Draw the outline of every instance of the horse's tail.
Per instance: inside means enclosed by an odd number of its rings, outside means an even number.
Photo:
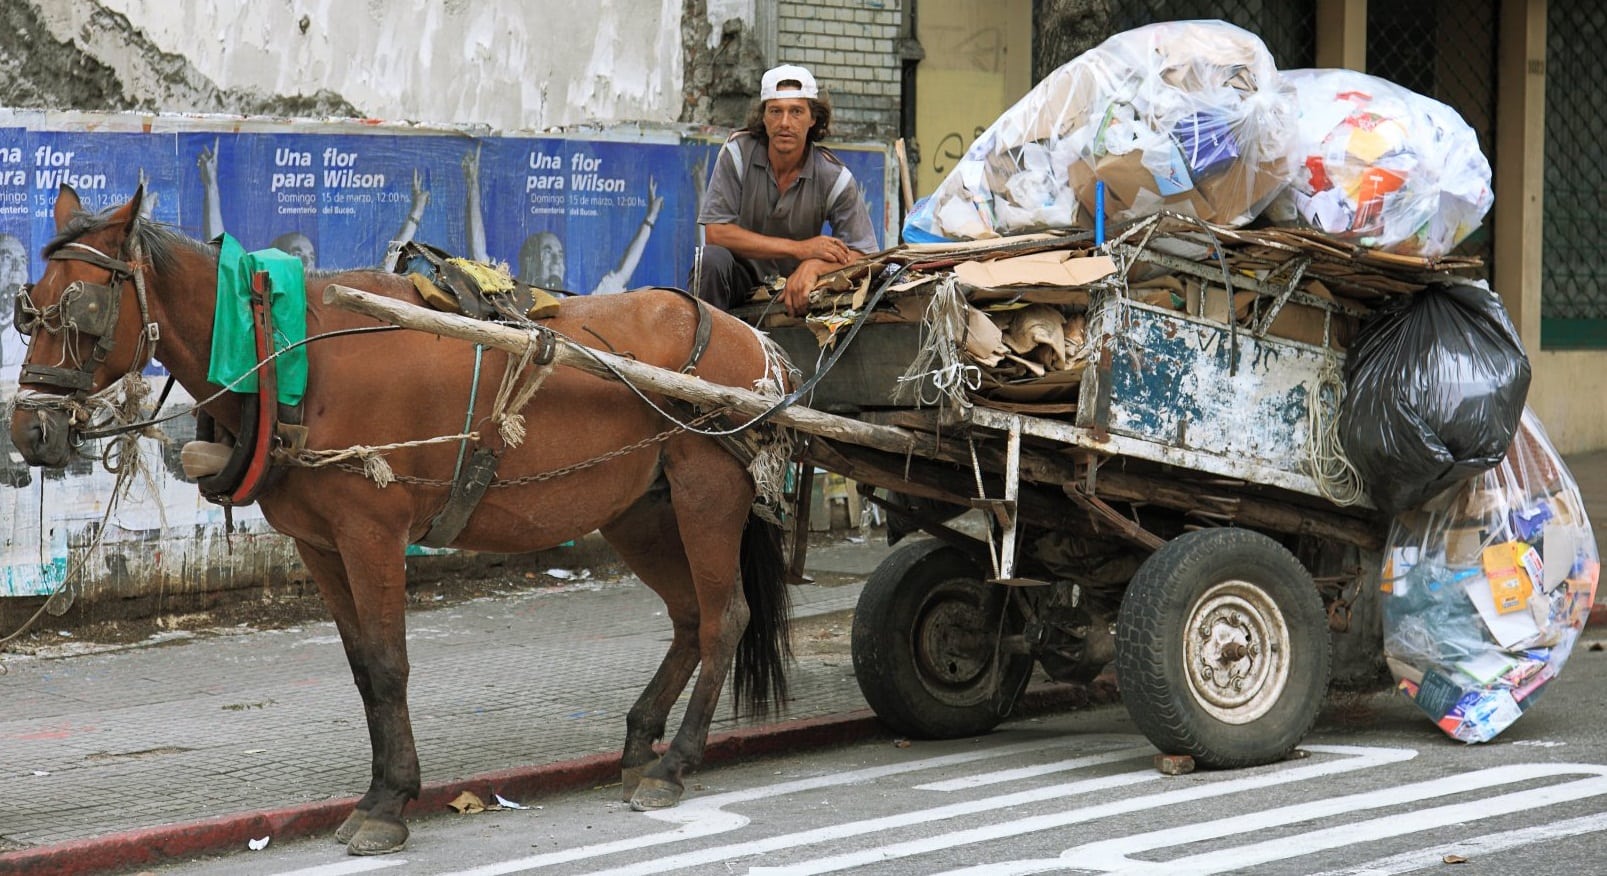
[[[740,571],[744,594],[750,613],[749,621],[737,646],[733,674],[735,704],[754,716],[768,715],[772,704],[779,708],[788,698],[785,669],[792,656],[790,592],[786,583],[781,527],[750,512],[742,537],[740,549]]]

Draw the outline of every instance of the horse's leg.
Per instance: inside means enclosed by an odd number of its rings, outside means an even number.
[[[710,725],[740,639],[749,619],[749,609],[738,585],[741,537],[753,499],[753,488],[743,465],[712,441],[674,441],[667,449],[666,475],[671,483],[671,497],[681,551],[695,591],[700,666],[682,723],[663,756],[646,769],[630,804],[637,811],[669,807],[678,803],[684,791],[684,774],[701,764]]]
[[[366,667],[360,660],[356,646],[358,626],[356,608],[351,595],[344,566],[337,554],[325,551],[298,540],[296,546],[303,562],[307,567],[339,632],[352,674],[364,706],[365,715],[372,712],[372,689]],[[361,826],[373,804],[382,773],[379,758],[380,746],[371,723],[369,729],[371,748],[371,781],[368,789],[334,834],[338,843],[347,844]]]
[[[405,637],[405,573],[399,548],[395,557],[385,557],[379,544],[350,556],[298,543],[298,548],[334,617],[363,703],[372,749],[370,787],[337,832],[337,839],[346,843],[351,854],[367,855],[399,851],[404,845],[409,833],[401,817],[404,805],[419,794],[420,776],[406,699],[409,668]]]
[[[668,714],[698,665],[696,596],[667,494],[653,490],[621,517],[600,530],[621,558],[664,602],[673,626],[672,642],[658,669],[627,715],[627,732],[621,759],[622,799],[629,803],[646,768],[658,759],[652,745],[664,736]]]

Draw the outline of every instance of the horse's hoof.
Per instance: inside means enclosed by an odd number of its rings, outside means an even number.
[[[368,811],[363,809],[354,809],[337,829],[335,833],[335,840],[339,843],[344,845],[349,843],[357,833],[367,819]]]
[[[684,789],[680,784],[661,779],[644,776],[629,801],[632,811],[647,811],[673,807],[679,802]]]
[[[401,851],[405,846],[409,833],[408,828],[401,822],[378,817],[366,819],[347,845],[348,854],[361,856],[387,854]]]
[[[646,767],[643,766],[622,769],[622,800],[627,803],[631,801],[643,777]]]

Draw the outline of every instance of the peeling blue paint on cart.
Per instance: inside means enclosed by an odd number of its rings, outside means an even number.
[[[1220,457],[1246,471],[1256,465],[1287,471],[1306,471],[1312,439],[1311,408],[1326,369],[1337,376],[1343,354],[1276,338],[1256,338],[1246,330],[1114,298],[1094,310],[1090,328],[1099,348],[1079,411],[1079,425]]]

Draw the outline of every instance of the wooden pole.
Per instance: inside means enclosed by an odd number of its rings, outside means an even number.
[[[335,283],[325,287],[323,302],[402,327],[489,346],[519,355],[544,332],[550,332],[557,340],[554,362],[606,379],[625,380],[645,390],[694,404],[728,408],[750,417],[768,412],[777,400],[746,389],[724,386],[591,348],[539,325],[529,330],[424,308]],[[929,455],[937,448],[934,438],[895,427],[875,425],[797,405],[776,412],[770,420],[809,434],[834,438],[891,452]]]
[[[904,138],[899,138],[895,141],[894,149],[900,172],[902,203],[905,217],[914,210],[914,192],[908,162]]]

